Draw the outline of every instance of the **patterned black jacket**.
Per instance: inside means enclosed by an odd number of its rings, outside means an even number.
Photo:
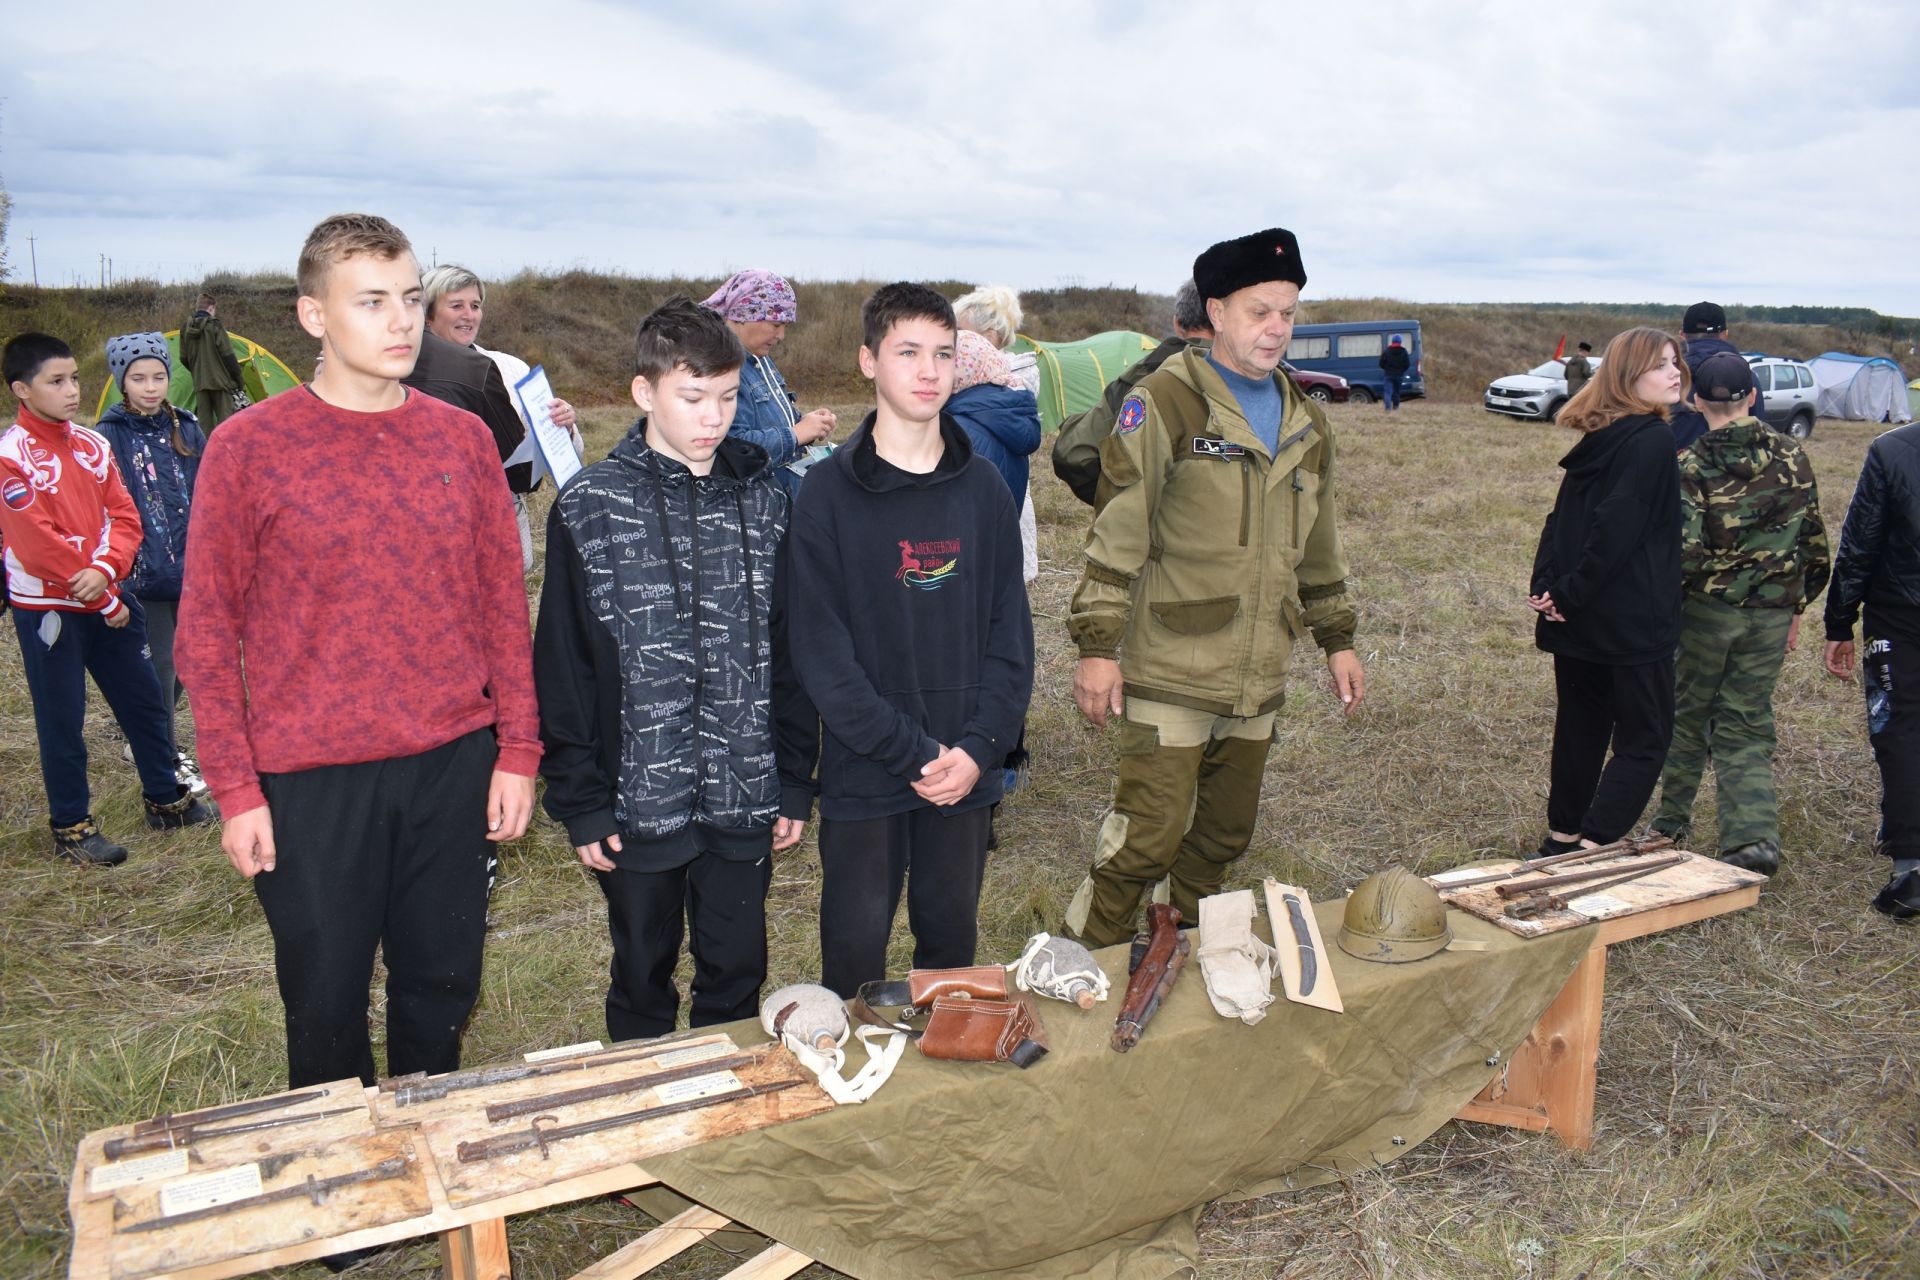
[[[607,855],[622,868],[652,872],[682,865],[705,851],[744,861],[766,856],[783,796],[781,760],[793,759],[790,816],[806,818],[811,802],[810,767],[818,721],[784,661],[784,615],[778,601],[789,507],[763,449],[732,437],[721,443],[711,474],[701,477],[647,446],[642,419],[604,460],[585,469],[556,501],[549,518],[546,573],[534,646],[548,811],[580,846],[620,833],[623,849]],[[777,749],[776,715],[790,740]]]

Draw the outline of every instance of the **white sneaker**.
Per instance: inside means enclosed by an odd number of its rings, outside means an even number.
[[[188,789],[188,795],[197,796],[207,795],[209,788],[201,776],[196,764],[190,757],[181,753],[176,755],[175,761],[177,782]]]

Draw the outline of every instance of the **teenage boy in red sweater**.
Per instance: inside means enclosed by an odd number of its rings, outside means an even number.
[[[31,332],[8,341],[0,358],[5,380],[19,404],[17,420],[0,435],[0,541],[4,542],[5,587],[22,651],[57,854],[84,865],[116,865],[126,860],[127,849],[105,838],[92,824],[83,727],[89,673],[133,746],[150,828],[176,828],[212,820],[214,815],[177,783],[164,703],[147,654],[147,636],[139,602],[115,586],[130,570],[142,539],[142,524],[103,435],[70,421],[81,401],[77,365],[65,341]]]
[[[512,505],[491,436],[473,415],[404,388],[423,330],[419,266],[403,233],[381,217],[333,216],[314,228],[298,260],[299,322],[322,344],[323,368],[311,384],[241,411],[212,438],[200,469],[178,636],[178,668],[193,697],[203,772],[226,816],[222,846],[238,872],[252,880],[275,940],[277,977],[286,1013],[290,1085],[376,1075],[367,1029],[368,988],[376,946],[388,967],[388,1070],[394,1074],[457,1068],[460,1034],[478,996],[493,843],[519,838],[528,823],[541,748],[531,672],[530,633]]]

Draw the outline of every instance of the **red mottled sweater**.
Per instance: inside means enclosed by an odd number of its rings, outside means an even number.
[[[258,775],[408,756],[433,749],[483,726],[495,726],[501,771],[532,777],[541,757],[526,598],[512,504],[492,438],[475,416],[415,392],[394,411],[364,413],[336,408],[302,387],[235,414],[212,436],[199,470],[176,644],[178,669],[191,694],[201,766],[225,817],[265,804]]]

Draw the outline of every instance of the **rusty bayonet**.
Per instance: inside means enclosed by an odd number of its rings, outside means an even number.
[[[302,1181],[246,1198],[147,1220],[116,1229],[119,1234],[163,1230],[214,1217],[305,1197],[316,1207],[322,1205],[330,1192],[343,1187],[390,1179],[403,1175],[412,1161],[408,1156],[393,1156],[372,1167],[323,1178],[316,1178],[310,1174]]]
[[[1656,861],[1581,870],[1531,880],[1520,880],[1494,885],[1495,891],[1501,898],[1517,898],[1544,891],[1555,891],[1565,886],[1586,883],[1628,873],[1639,875],[1677,865],[1685,861],[1684,855],[1676,854]]]
[[[103,1152],[107,1159],[116,1160],[124,1156],[188,1146],[201,1141],[289,1126],[350,1114],[366,1114],[364,1107],[354,1106],[317,1112],[271,1118],[234,1125],[214,1127],[192,1125],[111,1139],[104,1144]]]
[[[457,1155],[460,1162],[469,1163],[503,1157],[534,1149],[539,1150],[543,1159],[550,1159],[548,1148],[554,1143],[610,1129],[628,1126],[671,1115],[777,1093],[802,1083],[798,1080],[784,1080],[761,1086],[749,1086],[708,1097],[658,1105],[612,1116],[560,1126],[552,1116],[543,1115],[535,1118],[526,1130],[458,1144]],[[542,1121],[555,1122],[543,1126]]]
[[[588,1068],[656,1058],[663,1054],[715,1044],[730,1042],[725,1034],[711,1034],[674,1041],[646,1041],[635,1044],[630,1052],[603,1052],[549,1062],[505,1065],[460,1070],[437,1076],[418,1073],[381,1080],[378,1086],[380,1091],[392,1094],[395,1106],[406,1106],[440,1099],[458,1091],[582,1070]]]
[[[1653,874],[1684,861],[1683,857],[1675,856],[1616,875],[1611,879],[1600,878],[1598,883],[1585,883],[1573,894],[1556,893],[1552,885],[1541,887],[1516,898],[1507,905],[1504,914],[1513,919],[1528,919],[1548,911],[1568,908],[1572,900]],[[1585,882],[1597,877],[1582,876],[1565,878],[1558,883],[1565,885],[1576,880]],[[1619,873],[1620,867],[1606,869],[1611,873]]]
[[[497,1122],[561,1107],[637,1091],[752,1064],[756,1057],[750,1052],[676,1068],[583,1087],[541,1097],[522,1099],[487,1105],[486,1116],[489,1122]]]
[[[1137,964],[1131,968],[1129,981],[1110,1044],[1115,1051],[1125,1053],[1136,1045],[1176,979],[1191,950],[1190,940],[1178,928],[1183,918],[1179,910],[1167,904],[1153,904],[1148,911],[1149,930]]]
[[[132,1136],[141,1137],[169,1130],[192,1127],[282,1109],[329,1096],[330,1090],[315,1089],[269,1098],[246,1101],[178,1113],[173,1113],[140,1121],[132,1126]]]

